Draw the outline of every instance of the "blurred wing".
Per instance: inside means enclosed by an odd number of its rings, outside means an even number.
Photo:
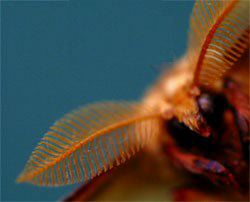
[[[44,136],[41,141],[33,152],[28,162],[23,171],[17,180],[19,182],[29,182],[33,184],[45,186],[57,186],[81,182],[85,183],[94,177],[123,162],[128,159],[153,137],[158,132],[159,126],[159,115],[144,107],[139,104],[124,102],[108,103],[103,103],[95,104],[80,108],[66,115],[54,124]]]
[[[209,88],[214,88],[216,84],[224,75],[238,60],[249,47],[249,1],[243,0],[224,0],[220,1],[210,0],[201,1],[197,0],[194,6],[191,18],[190,19],[190,25],[189,48],[188,52],[194,72],[194,85],[197,85]]]
[[[161,151],[154,153],[150,153],[146,155],[142,152],[128,162],[119,167],[119,169],[115,169],[107,176],[100,175],[94,179],[88,184],[80,187],[68,197],[63,200],[65,201],[135,201],[172,201],[171,194],[172,196],[172,189],[182,185],[187,182],[188,179],[181,170],[176,170],[168,159],[166,159],[166,154]]]

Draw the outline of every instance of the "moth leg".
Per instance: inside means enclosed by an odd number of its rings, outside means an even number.
[[[250,140],[249,130],[250,128],[249,123],[250,125],[250,107],[249,92],[245,92],[243,87],[236,82],[230,79],[227,79],[224,90],[226,96],[230,105],[232,105],[235,111],[236,123],[239,129],[243,144],[249,144]]]
[[[218,158],[225,163],[222,164],[230,166],[230,169],[234,171],[236,180],[241,186],[242,192],[248,191],[249,189],[249,165],[248,161],[249,157],[249,142],[245,142],[244,137],[239,129],[237,122],[238,117],[231,110],[227,110],[224,114],[225,126],[227,129],[223,134],[221,137],[221,145],[224,149],[218,157]]]
[[[181,167],[182,167],[195,174],[202,175],[209,179],[212,183],[225,186],[233,187],[237,189],[239,186],[235,180],[235,179],[232,173],[225,167],[217,161],[213,160],[200,156],[194,154],[181,151],[178,147],[173,145],[169,145],[167,151],[169,154],[173,159],[175,163]]]

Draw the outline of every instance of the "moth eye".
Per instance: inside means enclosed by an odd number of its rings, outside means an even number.
[[[200,109],[202,113],[209,115],[213,113],[214,111],[214,104],[212,96],[211,96],[207,94],[202,94],[198,99],[198,104]]]
[[[198,97],[197,101],[200,112],[203,118],[205,118],[206,121],[210,127],[216,128],[220,128],[222,123],[223,117],[223,115],[225,111],[228,107],[228,103],[224,95],[220,94],[213,94],[203,93]]]

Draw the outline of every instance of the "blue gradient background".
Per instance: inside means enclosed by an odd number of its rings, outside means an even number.
[[[2,93],[1,164],[1,197],[3,201],[12,200],[32,201],[37,200],[42,201],[59,199],[64,195],[74,189],[78,185],[55,188],[45,188],[37,187],[27,184],[16,184],[15,179],[25,164],[31,152],[50,125],[65,113],[81,105],[91,102],[107,100],[132,100],[140,98],[147,86],[151,84],[157,77],[162,64],[171,63],[183,54],[186,48],[189,16],[193,5],[192,1],[128,0],[119,0],[39,1],[1,1],[1,21]]]

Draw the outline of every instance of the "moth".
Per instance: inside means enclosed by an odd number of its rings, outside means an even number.
[[[225,0],[219,1],[211,0],[201,1],[197,0],[195,4],[190,19],[190,26],[188,48],[184,56],[176,62],[171,69],[164,72],[154,86],[149,89],[141,101],[135,102],[122,101],[118,102],[104,102],[92,104],[79,108],[69,113],[54,123],[33,152],[17,182],[26,182],[42,186],[59,186],[76,183],[83,183],[87,192],[88,185],[94,178],[125,162],[142,149],[146,151],[160,151],[166,158],[170,158],[177,166],[183,168],[195,176],[200,176],[215,186],[232,189],[245,196],[249,194],[249,125],[250,117],[249,94],[249,2],[242,0]]]

